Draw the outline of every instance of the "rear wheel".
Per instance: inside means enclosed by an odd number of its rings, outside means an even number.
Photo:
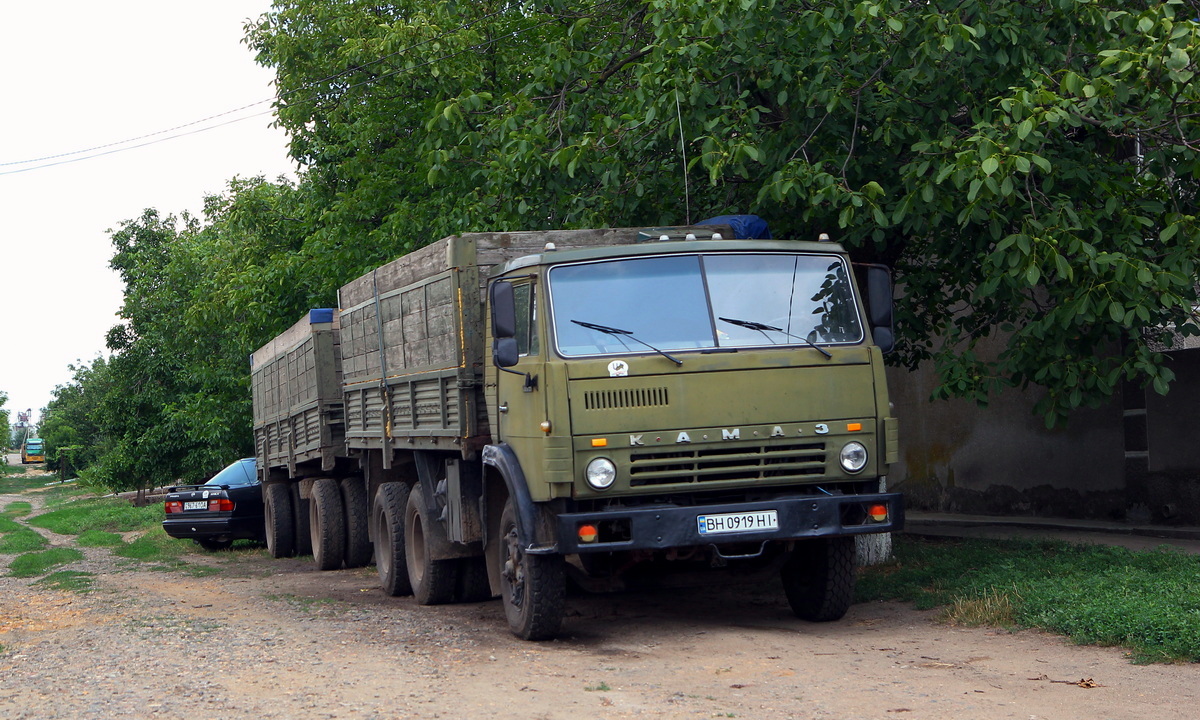
[[[341,481],[341,493],[345,511],[345,527],[346,533],[344,563],[347,568],[364,567],[371,562],[373,549],[370,541],[368,524],[369,520],[369,501],[364,480],[360,477],[349,477]]]
[[[855,542],[853,536],[798,541],[781,569],[781,577],[790,606],[798,618],[815,622],[840,620],[848,610],[853,601],[855,581]]]
[[[290,557],[295,551],[295,539],[294,535],[295,521],[288,484],[276,482],[265,486],[264,519],[266,540],[269,553],[274,558]]]
[[[335,570],[341,567],[345,551],[345,536],[344,513],[338,482],[332,478],[320,478],[313,482],[310,500],[310,535],[315,563],[318,570]]]
[[[517,516],[510,498],[504,506],[500,521],[499,554],[502,600],[511,631],[518,637],[527,640],[546,640],[554,638],[558,633],[565,610],[565,570],[561,556],[556,554],[536,555],[527,553],[519,540]]]
[[[436,522],[427,508],[419,482],[410,489],[404,519],[404,550],[408,568],[408,574],[414,597],[420,605],[444,604],[454,601],[457,582],[457,559],[436,560],[432,557],[429,532]]]
[[[205,549],[211,551],[218,551],[227,549],[231,546],[233,541],[228,539],[224,540],[212,539],[197,539],[196,542]]]
[[[404,519],[409,492],[406,484],[398,482],[391,482],[380,485],[376,493],[373,509],[375,562],[383,591],[390,596],[408,595],[412,593],[404,545],[405,531]]]
[[[301,496],[300,483],[291,483],[290,492],[295,521],[294,541],[295,555],[304,556],[312,554],[311,532],[309,518],[310,514],[309,501]]]

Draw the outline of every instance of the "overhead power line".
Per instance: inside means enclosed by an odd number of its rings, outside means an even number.
[[[0,162],[0,168],[11,168],[24,165],[29,167],[0,170],[0,176],[27,172],[87,160],[136,149],[208,131],[271,113],[270,109],[208,125],[204,124],[262,105],[284,100],[310,89],[363,70],[426,45],[449,37],[511,10],[511,8],[502,8],[456,27],[450,31],[418,42],[386,55],[317,80],[311,81],[296,89],[282,94],[277,98],[265,99],[169,128],[118,141],[111,142],[82,149],[18,161]],[[390,71],[346,87],[350,89],[372,84],[389,77],[413,72],[474,50],[482,49],[508,38],[514,38],[555,21],[551,19],[497,36],[491,39],[413,66]],[[600,0],[583,11],[589,12],[613,0]]]

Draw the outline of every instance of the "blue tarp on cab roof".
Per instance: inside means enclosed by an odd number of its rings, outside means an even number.
[[[701,225],[729,225],[734,231],[734,239],[773,239],[766,221],[755,215],[723,215],[703,220],[696,224]]]

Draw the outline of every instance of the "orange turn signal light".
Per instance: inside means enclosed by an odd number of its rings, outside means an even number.
[[[607,447],[607,438],[593,438],[591,441],[591,446],[595,448],[600,448]]]
[[[868,513],[872,520],[876,522],[885,522],[888,518],[888,513],[887,506],[882,504],[877,504],[869,506]]]
[[[578,535],[580,542],[587,543],[595,543],[598,539],[598,530],[595,525],[585,524],[578,527]]]
[[[862,429],[862,423],[847,423],[847,432],[860,432]]]

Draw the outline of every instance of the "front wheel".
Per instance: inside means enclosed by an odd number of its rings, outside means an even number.
[[[519,539],[517,517],[510,498],[502,511],[498,541],[501,583],[501,596],[510,629],[515,636],[527,640],[550,640],[558,634],[565,611],[566,584],[563,560],[558,554],[528,554]]]
[[[845,615],[853,601],[855,581],[855,562],[856,548],[853,536],[798,541],[781,569],[781,576],[787,597],[794,614],[801,619],[816,622],[838,621]]]

